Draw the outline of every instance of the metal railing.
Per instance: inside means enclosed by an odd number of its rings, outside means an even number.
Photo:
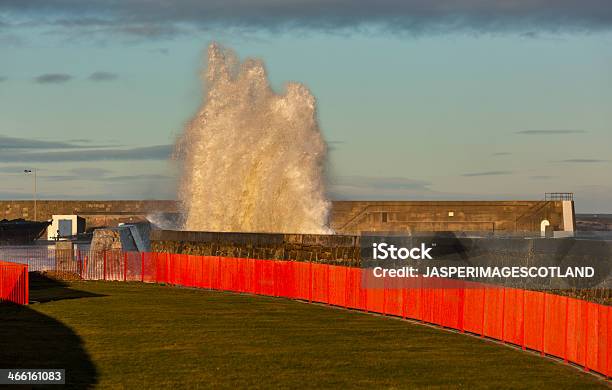
[[[573,201],[574,199],[574,194],[569,192],[552,192],[548,193],[549,192],[545,193],[545,200],[548,201]]]

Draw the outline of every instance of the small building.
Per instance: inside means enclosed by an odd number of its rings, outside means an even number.
[[[85,218],[83,218],[77,215],[53,215],[51,224],[47,230],[47,240],[62,240],[85,232],[86,224]]]

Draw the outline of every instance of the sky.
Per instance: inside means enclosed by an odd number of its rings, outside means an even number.
[[[263,58],[274,88],[281,92],[286,81],[304,82],[317,99],[319,122],[330,151],[326,175],[331,199],[413,200],[432,199],[542,199],[545,192],[575,192],[577,212],[612,212],[612,4],[607,0],[476,1],[472,0],[345,1],[209,0],[159,1],[0,0],[0,199],[31,199],[34,177],[23,170],[37,168],[38,199],[175,199],[177,170],[169,157],[176,138],[203,101],[201,77],[207,46],[213,41],[232,48],[242,57]]]

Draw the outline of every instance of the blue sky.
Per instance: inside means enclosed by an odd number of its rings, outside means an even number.
[[[597,1],[563,1],[555,13],[518,1],[512,13],[499,6],[469,6],[469,0],[453,2],[454,10],[417,1],[383,1],[375,7],[362,2],[343,13],[342,1],[329,1],[327,11],[315,2],[285,2],[296,7],[255,0],[247,7],[232,5],[205,8],[213,2],[178,2],[171,13],[130,0],[102,8],[100,0],[83,3],[67,1],[5,1],[0,6],[0,199],[31,198],[32,178],[22,173],[24,168],[38,167],[41,198],[174,198],[176,170],[167,157],[176,136],[202,102],[201,72],[206,47],[213,40],[235,49],[242,57],[253,56],[264,59],[274,87],[281,91],[286,80],[306,83],[318,100],[320,124],[330,147],[328,175],[330,197],[338,199],[539,199],[551,191],[576,192],[578,212],[612,212],[612,5]]]

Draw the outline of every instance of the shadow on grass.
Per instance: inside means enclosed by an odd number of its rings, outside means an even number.
[[[95,366],[85,349],[81,338],[70,328],[61,322],[36,310],[36,305],[30,306],[23,306],[5,303],[0,305],[0,368],[43,368],[66,369],[66,386],[74,388],[92,388],[98,381],[98,374]],[[31,301],[44,302],[66,299],[74,299],[88,297],[98,297],[102,295],[71,289],[63,282],[48,278],[40,274],[30,273]]]
[[[104,295],[83,291],[77,290],[70,288],[68,284],[62,281],[37,272],[29,272],[30,294],[30,303],[41,303],[60,300],[99,297],[103,297]]]

